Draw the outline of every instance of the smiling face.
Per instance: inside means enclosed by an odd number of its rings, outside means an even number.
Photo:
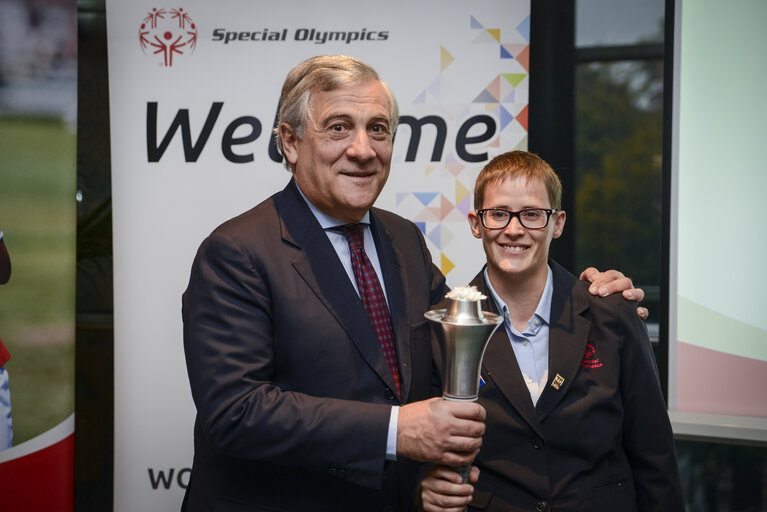
[[[565,211],[558,211],[552,215],[546,227],[538,230],[524,228],[514,216],[506,228],[492,230],[484,228],[476,212],[472,210],[469,214],[469,221],[473,235],[482,239],[483,247],[487,257],[488,271],[492,282],[512,282],[530,284],[542,279],[545,284],[547,272],[547,263],[550,241],[562,235],[565,220]],[[548,191],[540,179],[528,179],[523,176],[501,178],[491,183],[487,183],[481,208],[502,208],[513,211],[517,211],[527,208],[540,208],[551,209]]]
[[[392,136],[389,99],[380,81],[369,80],[340,87],[330,91],[312,91],[308,104],[305,134],[300,140],[285,122],[279,129],[285,156],[291,167],[298,186],[310,202],[325,213],[345,222],[358,222],[374,203],[388,178],[392,152]]]

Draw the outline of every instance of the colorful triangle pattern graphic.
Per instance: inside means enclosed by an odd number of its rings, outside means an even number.
[[[530,42],[530,18],[528,15],[516,28],[517,32],[518,32],[524,37],[526,41]]]
[[[529,15],[514,28],[526,41],[520,44],[518,36],[514,43],[503,43],[501,29],[487,27],[474,16],[469,17],[470,28],[475,32],[473,42],[486,45],[497,45],[499,59],[515,59],[517,63],[500,64],[510,70],[520,66],[525,72],[503,73],[494,77],[472,102],[460,105],[463,111],[452,112],[456,117],[463,117],[478,109],[493,114],[500,124],[498,136],[487,143],[486,147],[500,147],[502,138],[500,133],[516,121],[524,130],[528,130],[528,109],[526,105],[515,117],[516,89],[529,75],[530,47],[529,43],[530,25]],[[411,195],[422,205],[419,212],[412,217],[426,239],[437,246],[440,251],[439,265],[444,275],[448,275],[456,266],[443,250],[456,235],[446,226],[451,222],[456,222],[466,229],[466,217],[473,207],[473,193],[458,177],[467,170],[475,168],[458,159],[449,151],[442,163],[425,165],[424,171],[427,176],[438,170],[442,173],[441,179],[449,179],[452,175],[455,186],[455,197],[450,198],[439,192],[409,192],[396,194],[396,204],[418,205],[412,201],[405,203]],[[439,54],[440,73],[415,97],[414,104],[425,104],[436,101],[441,102],[450,95],[454,86],[449,79],[446,71],[457,62],[456,56],[444,46],[440,45]],[[528,146],[526,134],[514,149],[524,149]]]
[[[516,117],[515,119],[519,122],[526,132],[528,131],[528,105],[525,105],[525,106]]]
[[[473,199],[470,195],[466,195],[456,206],[457,210],[461,212],[465,218],[468,214],[472,209],[472,205]]]
[[[444,72],[445,70],[455,59],[452,54],[449,53],[444,47],[445,46],[440,46],[440,72]]]
[[[517,61],[522,65],[525,70],[529,73],[530,63],[529,65],[530,55],[530,47],[528,44],[525,49],[516,56]]]
[[[441,263],[440,268],[444,276],[446,276],[455,268],[455,264],[449,259],[447,257],[444,253],[441,253]]]
[[[470,190],[465,186],[460,181],[456,180],[455,187],[456,202],[459,206],[467,197],[470,197]]]
[[[529,47],[529,45],[523,44],[501,44],[501,58],[515,58],[524,52],[525,49]]]
[[[499,102],[497,98],[493,96],[491,92],[487,90],[483,90],[473,101],[475,103],[494,103]]]
[[[510,122],[514,120],[514,116],[505,108],[500,104],[494,112],[499,118],[501,122],[501,129],[503,130]]]
[[[481,93],[474,99],[473,103],[487,103],[514,102],[514,88],[518,86],[529,75],[525,73],[505,73],[495,77]],[[504,80],[500,80],[502,76]]]
[[[428,206],[433,199],[440,194],[437,192],[414,192],[413,194],[424,206]]]
[[[442,249],[441,238],[441,234],[440,225],[438,224],[428,235],[428,239],[438,247],[438,248]]]
[[[496,37],[491,30],[487,29],[488,30],[481,30],[472,42],[477,44],[488,43],[496,44],[500,41]]]
[[[440,204],[441,209],[440,213],[441,219],[445,219],[450,213],[454,209],[454,205],[450,202],[448,198],[441,194],[441,206]]]
[[[504,73],[502,75],[508,83],[512,85],[512,87],[516,87],[529,75],[522,73]]]

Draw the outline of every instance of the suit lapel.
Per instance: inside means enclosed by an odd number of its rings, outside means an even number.
[[[410,340],[410,328],[407,315],[408,307],[408,298],[405,291],[408,287],[407,275],[400,262],[404,260],[404,256],[394,245],[392,236],[378,217],[370,210],[371,229],[377,250],[387,296],[391,318],[399,370],[402,396],[401,401],[407,402],[411,379]],[[394,385],[387,365],[385,371],[387,377],[386,384]]]
[[[287,187],[275,197],[275,205],[280,216],[283,241],[300,249],[293,261],[292,265],[349,336],[357,349],[367,363],[391,389],[395,389],[393,379],[378,341],[377,335],[353,286],[327,236],[299,193],[295,183],[292,179]],[[387,289],[389,293],[389,282],[398,280],[391,279],[386,281]],[[299,313],[301,305],[296,305]]]
[[[482,366],[485,374],[492,380],[511,405],[539,436],[543,437],[541,426],[528,389],[526,385],[507,334],[505,326],[501,326],[493,334],[484,354]],[[500,314],[485,283],[484,268],[471,283],[488,298],[482,302],[482,310]]]
[[[551,321],[549,339],[549,382],[545,387],[537,403],[536,408],[541,421],[552,411],[567,393],[578,372],[584,357],[590,323],[583,315],[588,308],[588,298],[584,296],[585,292],[577,287],[577,280],[557,263],[550,260],[554,281],[554,291],[551,309]],[[558,375],[563,379],[558,389],[551,385]]]

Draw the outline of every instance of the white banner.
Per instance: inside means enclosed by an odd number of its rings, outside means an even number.
[[[399,1],[368,5],[355,1],[264,3],[234,0],[223,3],[188,0],[182,5],[107,0],[114,237],[115,399],[114,510],[178,510],[191,465],[194,414],[183,355],[180,308],[192,260],[200,241],[219,223],[254,206],[285,185],[291,175],[270,155],[269,144],[281,86],[287,72],[301,60],[319,54],[350,54],[372,65],[392,89],[399,102],[402,119],[396,136],[391,176],[376,205],[397,212],[417,222],[427,238],[436,264],[441,267],[451,285],[466,284],[484,262],[480,243],[471,237],[465,215],[472,207],[473,183],[484,162],[504,151],[527,148],[527,120],[529,51],[529,0],[467,3],[459,0]]]

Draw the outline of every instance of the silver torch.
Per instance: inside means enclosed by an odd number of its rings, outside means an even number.
[[[481,310],[481,300],[487,298],[475,288],[471,287],[456,287],[445,296],[448,300],[446,309],[437,309],[426,312],[425,316],[431,323],[435,336],[432,342],[434,355],[439,354],[443,371],[442,393],[444,399],[455,401],[477,401],[480,384],[480,370],[483,356],[491,336],[504,319],[499,315]],[[470,465],[452,468],[462,475],[464,483],[468,481]]]

